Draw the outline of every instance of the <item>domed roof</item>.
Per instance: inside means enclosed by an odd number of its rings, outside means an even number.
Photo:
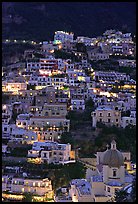
[[[116,167],[120,168],[119,167],[124,165],[124,161],[122,153],[116,149],[116,143],[114,140],[111,144],[111,149],[107,150],[104,152],[102,164],[104,165],[108,165],[110,167]]]

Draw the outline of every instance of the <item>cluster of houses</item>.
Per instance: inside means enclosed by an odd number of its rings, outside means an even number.
[[[70,121],[67,117],[68,112],[73,110],[78,111],[85,111],[86,101],[92,99],[94,103],[95,109],[91,114],[92,118],[92,127],[96,128],[99,121],[107,125],[113,125],[124,128],[128,125],[136,125],[136,81],[132,79],[128,74],[115,71],[95,71],[88,60],[104,60],[109,59],[111,55],[135,56],[135,46],[130,33],[123,34],[122,32],[113,30],[108,30],[99,38],[78,37],[74,40],[74,34],[61,31],[55,32],[54,41],[48,42],[44,42],[41,46],[41,54],[45,57],[41,57],[36,60],[33,55],[34,51],[26,50],[24,56],[26,60],[25,64],[19,62],[11,65],[2,73],[2,90],[3,94],[2,113],[2,138],[14,143],[25,144],[31,144],[33,148],[28,151],[28,161],[39,163],[43,162],[59,164],[63,164],[75,162],[75,153],[71,148],[71,144],[61,144],[60,141],[62,133],[70,131]],[[90,179],[78,180],[74,179],[71,183],[70,193],[68,200],[73,202],[90,201],[110,200],[116,188],[122,188],[125,183],[125,176],[121,153],[118,153],[120,159],[116,165],[112,167],[107,166],[109,164],[104,164],[102,170],[97,169]],[[11,191],[25,191],[26,187],[23,186],[28,182],[27,186],[31,186],[36,192],[35,184],[30,180],[20,179],[11,180]],[[60,50],[72,53],[80,59],[80,62],[75,62],[70,59],[64,59],[56,58],[54,54],[54,50]],[[124,60],[120,59],[117,66],[136,67],[135,60]],[[87,48],[86,53],[81,52],[77,52],[76,43],[84,43]],[[45,180],[39,182],[38,188],[42,188],[41,193],[48,184],[49,181]],[[2,149],[3,153],[8,152],[8,145],[2,144]],[[128,116],[122,116],[122,112],[130,111]],[[8,178],[4,176],[3,181],[3,185],[7,185],[6,183]],[[111,144],[111,151],[117,147]],[[68,189],[62,189],[65,195]],[[118,92],[113,90],[118,87]],[[5,186],[3,191],[7,190]],[[87,69],[90,74],[87,74]]]
[[[21,167],[7,167],[8,169],[12,169],[12,173],[9,174],[3,173],[2,180],[2,185],[3,197],[12,200],[23,200],[23,192],[29,192],[33,194],[33,199],[39,201],[46,201],[47,198],[55,202],[115,202],[115,193],[121,189],[127,190],[129,195],[132,190],[132,184],[134,177],[135,167],[131,163],[131,157],[130,152],[122,152],[118,150],[116,146],[116,141],[112,140],[110,150],[107,144],[107,149],[103,152],[97,152],[94,164],[87,168],[85,178],[83,179],[72,179],[67,187],[64,186],[58,189],[54,196],[51,181],[47,178],[44,179],[40,178],[28,177],[27,173],[22,173]],[[50,163],[52,156],[50,159],[50,150],[51,154],[56,153],[60,154],[64,150],[69,151],[70,145],[67,146],[63,144],[58,145],[55,141],[52,145],[50,142],[45,144],[38,142],[40,143],[34,143],[32,150],[29,151],[29,154],[34,156],[39,153],[41,147],[43,147],[41,153],[42,158],[47,159]],[[64,155],[65,160],[68,159],[66,153]],[[10,193],[8,194],[4,191],[9,191]]]
[[[86,175],[85,179],[72,179],[68,188],[62,187],[58,193],[57,193],[55,198],[56,202],[115,202],[115,193],[121,189],[126,189],[129,195],[131,193],[132,187],[133,175],[129,173],[131,172],[129,171],[134,171],[134,169],[131,165],[131,161],[130,154],[129,152],[122,152],[118,150],[117,151],[116,142],[113,140],[111,143],[111,147],[109,150],[107,144],[107,148],[108,149],[103,152],[97,152],[96,155],[96,163],[94,167],[95,168],[87,168]]]

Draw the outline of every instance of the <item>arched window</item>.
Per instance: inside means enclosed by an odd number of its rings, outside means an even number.
[[[113,170],[113,177],[116,177],[116,170]]]
[[[108,186],[107,191],[110,192],[110,187],[109,188]]]

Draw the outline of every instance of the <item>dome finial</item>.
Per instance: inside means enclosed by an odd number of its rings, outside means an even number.
[[[116,143],[114,139],[113,139],[111,143],[111,149],[116,149]]]
[[[106,146],[108,151],[109,145],[107,144]]]

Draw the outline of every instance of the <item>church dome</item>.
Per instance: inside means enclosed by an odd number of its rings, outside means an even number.
[[[103,159],[102,164],[104,165],[108,165],[110,167],[116,167],[120,168],[119,167],[124,165],[124,161],[122,153],[116,149],[116,142],[114,141],[112,141],[111,145],[111,149],[105,151],[104,156],[103,154]]]

